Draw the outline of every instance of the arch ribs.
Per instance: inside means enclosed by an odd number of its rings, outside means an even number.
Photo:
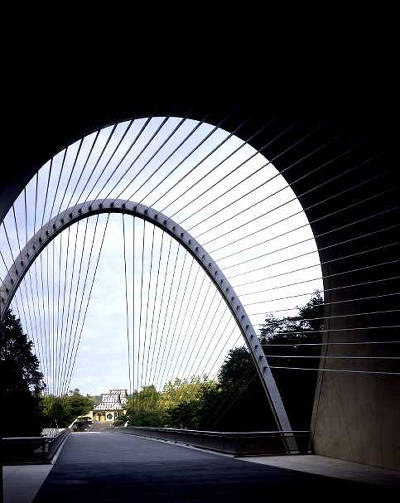
[[[123,213],[143,219],[155,225],[170,235],[192,255],[212,281],[223,297],[239,328],[249,350],[267,396],[280,431],[290,433],[292,429],[281,397],[262,347],[242,304],[229,282],[217,264],[212,259],[198,241],[178,224],[168,217],[152,208],[131,201],[106,199],[100,200],[88,201],[67,209],[54,217],[40,229],[27,243],[10,268],[0,288],[0,317],[3,317],[11,302],[21,281],[35,260],[49,243],[61,232],[78,221],[97,214],[108,213]],[[292,435],[283,435],[288,452],[298,452],[296,441]]]

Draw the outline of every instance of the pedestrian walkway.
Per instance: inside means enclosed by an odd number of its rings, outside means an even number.
[[[298,455],[294,456],[257,456],[238,458],[250,462],[283,468],[308,473],[326,476],[344,480],[363,482],[370,484],[395,488],[400,489],[400,471],[371,466],[338,459],[315,455]]]
[[[162,442],[116,433],[85,433],[75,433],[69,437],[57,461],[35,499],[35,503],[74,502],[153,502],[247,502],[255,498],[259,501],[269,501],[274,498],[307,496],[308,501],[321,501],[321,496],[333,498],[353,497],[358,499],[391,497],[389,488],[330,478],[277,467],[247,462],[233,458]]]

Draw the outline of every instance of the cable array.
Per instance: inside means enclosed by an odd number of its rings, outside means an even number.
[[[40,228],[48,235],[50,219],[66,210],[73,212],[78,204],[95,200],[103,203],[125,199],[145,204],[175,219],[204,246],[232,284],[257,331],[263,327],[266,316],[297,316],[300,309],[318,289],[322,297],[323,316],[302,319],[304,323],[322,322],[323,328],[314,332],[329,338],[308,345],[321,348],[347,347],[347,353],[314,355],[266,354],[267,360],[273,370],[312,370],[292,363],[301,358],[319,360],[325,372],[398,375],[389,364],[395,361],[393,331],[397,329],[398,275],[392,272],[398,264],[398,225],[393,222],[399,208],[395,199],[396,187],[388,183],[379,152],[367,152],[362,144],[345,140],[341,134],[324,135],[318,124],[300,132],[298,122],[286,123],[275,117],[243,139],[239,137],[248,122],[243,120],[229,131],[223,129],[229,118],[207,124],[208,116],[197,122],[188,117],[146,117],[116,124],[87,135],[54,156],[33,177],[15,201],[0,226],[0,266],[1,286],[21,250]],[[125,307],[111,331],[124,332],[126,378],[130,392],[154,384],[159,390],[170,380],[200,375],[215,377],[229,350],[243,343],[240,332],[218,290],[193,257],[164,230],[137,217],[107,214],[88,217],[57,235],[34,262],[20,284],[12,304],[34,344],[50,394],[61,395],[69,390],[82,339],[99,328],[97,317],[100,293]],[[364,368],[325,368],[336,360],[365,364]],[[352,340],[359,330],[374,335],[361,343]],[[366,363],[375,359],[389,366],[374,371]],[[370,348],[364,355],[351,353],[359,343]],[[281,348],[308,347],[307,343],[274,344]],[[292,358],[290,365],[276,365],[277,359]],[[346,327],[332,326],[339,318],[346,323]],[[251,146],[255,141],[261,146],[257,150]],[[374,288],[373,295],[363,289]],[[107,285],[114,285],[115,294]]]

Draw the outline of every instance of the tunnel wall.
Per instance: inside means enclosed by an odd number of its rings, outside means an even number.
[[[291,185],[306,212],[318,246],[325,291],[325,322],[322,343],[380,341],[399,341],[399,296],[391,295],[400,292],[399,275],[399,194],[397,182],[393,175],[393,164],[387,152],[378,149],[374,143],[343,135],[321,152],[290,170],[285,171],[300,155],[303,148],[305,156],[311,149],[311,144],[304,143],[300,149],[279,160],[276,165]],[[398,363],[394,360],[380,360],[375,357],[400,356],[399,345],[355,345],[335,345],[323,346],[312,417],[311,438],[313,450],[317,454],[391,468],[400,468],[400,384],[398,375],[380,375],[372,372],[398,372]],[[335,132],[323,128],[318,134],[320,144],[335,136]],[[374,359],[337,359],[329,356],[366,356]],[[331,372],[336,369],[345,369],[353,372]],[[346,156],[339,158],[340,152],[349,152]],[[272,150],[266,156],[270,158],[276,153]],[[373,373],[356,373],[364,369]],[[300,137],[296,130],[292,137]],[[283,147],[275,144],[276,151]]]

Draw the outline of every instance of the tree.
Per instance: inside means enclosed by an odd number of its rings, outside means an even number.
[[[79,389],[75,389],[67,398],[66,403],[67,401],[68,411],[71,419],[74,420],[76,417],[85,415],[91,410],[92,410],[94,405],[94,401],[88,396],[84,396],[80,394]]]
[[[299,312],[298,316],[278,318],[267,314],[259,337],[271,367],[287,367],[271,369],[279,389],[293,428],[301,430],[309,429],[317,375],[316,371],[288,370],[288,367],[317,368],[319,363],[320,346],[295,346],[302,343],[319,344],[323,325],[323,301],[320,292],[316,291],[304,306],[298,307]],[[221,430],[239,430],[276,429],[276,424],[265,397],[265,393],[248,350],[243,346],[230,351],[219,372],[220,393],[214,401],[214,412],[210,419],[211,424],[207,426]],[[298,355],[311,357],[300,359],[301,365],[297,364],[299,359],[293,357]]]
[[[77,417],[82,416],[86,414],[93,409],[94,403],[93,399],[88,396],[84,396],[80,394],[79,389],[75,389],[68,394],[60,397],[49,395],[42,397],[42,411],[46,425],[48,426],[65,427],[69,426]]]
[[[166,421],[166,412],[160,401],[160,394],[153,385],[149,386],[146,386],[139,392],[130,398],[128,402],[127,411],[128,422],[130,425],[141,426],[150,426],[155,427],[164,425]]]
[[[46,395],[42,397],[42,412],[44,425],[47,427],[56,427],[60,428],[69,426],[72,422],[71,417],[66,399],[68,397],[58,397],[51,395]]]
[[[208,404],[209,398],[217,389],[217,383],[205,377],[194,376],[190,380],[184,379],[183,380],[177,379],[173,382],[168,382],[164,387],[163,392],[158,392],[154,386],[147,386],[141,391],[133,396],[129,401],[127,409],[127,418],[130,425],[141,426],[167,426],[171,427],[197,429],[208,412]]]
[[[177,379],[173,382],[168,382],[165,386],[161,396],[162,402],[167,411],[169,420],[168,425],[172,427],[194,429],[198,429],[202,423],[204,418],[208,411],[208,403],[210,395],[214,393],[217,387],[217,383],[205,377],[194,376],[190,379]]]
[[[1,436],[27,436],[40,434],[41,428],[41,417],[40,394],[45,387],[42,374],[39,370],[39,363],[37,358],[33,353],[33,342],[28,340],[27,336],[23,331],[20,321],[9,309],[0,324],[0,364],[1,384],[1,403],[6,406],[7,413],[3,414],[1,428]]]
[[[299,308],[298,316],[277,319],[268,315],[260,332],[260,339],[271,367],[291,367],[317,369],[319,364],[321,335],[323,327],[323,300],[320,292],[316,291],[305,305]],[[285,368],[273,368],[272,371],[279,389],[293,428],[299,430],[307,430],[310,426],[317,376],[317,372],[312,370],[289,370]],[[317,344],[308,346],[297,346],[297,344]],[[285,356],[285,358],[274,358],[274,355]],[[311,358],[302,358],[307,355]]]
[[[276,428],[273,415],[265,396],[265,392],[260,382],[256,369],[249,352],[245,346],[231,349],[218,373],[219,392],[208,402],[209,413],[203,419],[202,428],[229,431],[271,430]]]
[[[162,392],[157,392],[154,386],[148,386],[131,398],[129,402],[127,415],[129,424],[140,426],[167,426],[181,428],[228,431],[276,430],[276,422],[250,353],[245,346],[233,348],[228,354],[220,369],[217,381],[199,376],[167,383]],[[311,356],[301,359],[301,367],[313,369],[318,367],[322,324],[323,299],[317,290],[304,306],[298,307],[299,312],[298,316],[278,318],[267,314],[259,338],[260,342],[264,347],[272,371],[280,391],[293,428],[299,430],[309,429],[315,388],[317,372],[310,371],[288,370],[288,368],[300,366],[294,356]],[[296,346],[304,343],[317,345],[305,346]]]

